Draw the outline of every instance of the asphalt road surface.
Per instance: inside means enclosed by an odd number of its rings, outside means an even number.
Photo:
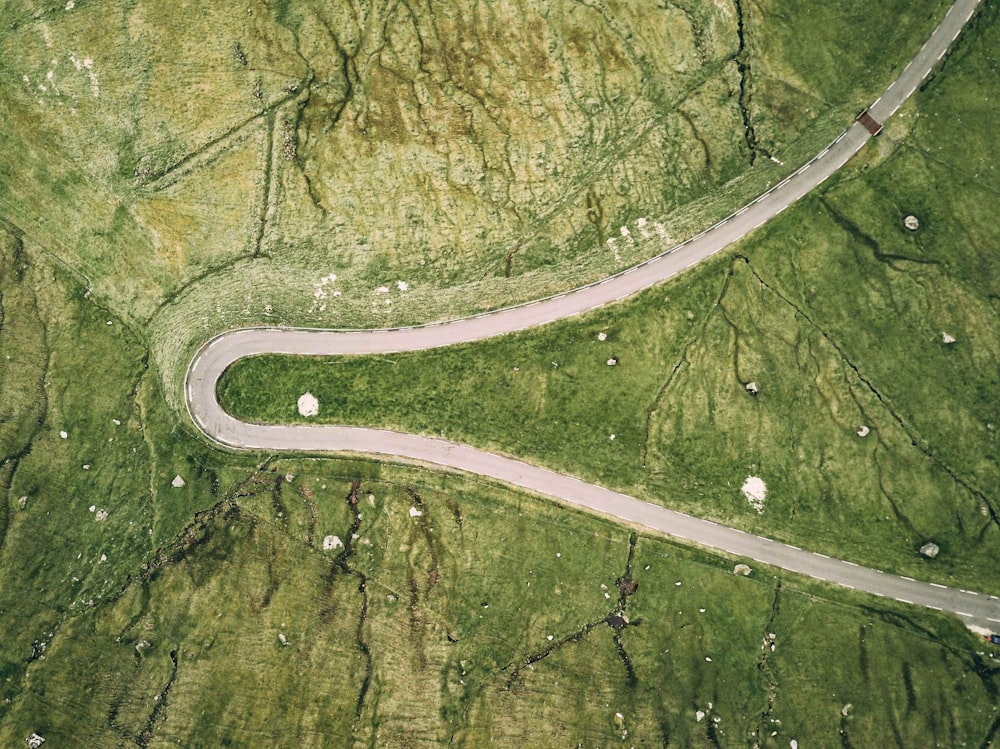
[[[708,230],[646,262],[594,284],[542,300],[468,318],[411,328],[345,331],[255,328],[225,332],[206,343],[192,359],[185,382],[186,400],[192,420],[210,439],[229,448],[275,451],[363,453],[446,467],[484,476],[620,521],[849,588],[956,614],[968,625],[1000,630],[1000,598],[893,575],[815,553],[661,507],[524,462],[438,439],[374,429],[326,425],[258,425],[239,421],[223,411],[216,398],[216,384],[227,367],[240,358],[263,353],[310,355],[380,354],[433,348],[484,339],[552,322],[609,304],[670,278],[743,237],[802,197],[840,169],[872,136],[856,122],[823,151],[788,178]],[[981,0],[957,0],[923,48],[868,111],[880,123],[895,113],[947,51]]]

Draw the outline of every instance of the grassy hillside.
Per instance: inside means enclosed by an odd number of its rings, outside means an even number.
[[[238,362],[219,385],[223,401],[236,415],[255,421],[303,421],[296,411],[297,396],[309,390],[320,400],[319,421],[381,426],[433,434],[506,452],[708,517],[899,572],[1000,589],[992,560],[1000,550],[1000,459],[998,275],[994,220],[999,204],[991,176],[997,144],[984,135],[1000,112],[994,100],[973,95],[991,84],[998,28],[997,13],[988,9],[937,77],[849,170],[728,253],[630,301],[540,330],[446,350],[333,360],[265,356]],[[768,484],[767,508],[760,514],[744,499],[739,486],[754,473]],[[928,539],[938,542],[945,552],[931,564],[915,553]],[[915,233],[902,224],[910,213],[922,222]],[[756,399],[744,387],[752,381],[760,388]]]
[[[19,746],[35,731],[52,746],[740,746],[987,746],[997,733],[998,663],[984,642],[948,617],[814,583],[757,565],[744,577],[733,560],[677,545],[475,479],[376,462],[228,454],[208,447],[179,418],[176,384],[193,346],[224,327],[257,322],[362,325],[435,318],[536,295],[606,274],[706,225],[819,148],[883,87],[932,29],[946,4],[910,5],[679,2],[655,11],[640,3],[383,4],[71,2],[0,2],[0,521],[0,746]],[[846,178],[792,212],[742,249],[624,306],[523,337],[388,362],[245,362],[223,388],[236,410],[287,421],[303,388],[319,393],[323,418],[378,421],[493,446],[714,517],[935,577],[994,585],[996,291],[990,219],[995,141],[984,127],[957,132],[951,122],[987,122],[997,12],[989,7],[944,71]],[[750,511],[736,489],[750,470],[766,478],[770,492],[763,515]],[[928,534],[943,546],[934,564],[916,561],[914,540]],[[904,211],[921,217],[916,235],[898,228]],[[857,293],[848,307],[828,268]],[[756,401],[742,390],[748,376],[762,386]]]

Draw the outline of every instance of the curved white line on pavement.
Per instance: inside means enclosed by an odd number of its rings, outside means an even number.
[[[276,451],[331,452],[372,454],[429,464],[477,474],[618,520],[651,529],[683,540],[857,590],[952,612],[983,628],[1000,619],[1000,602],[995,598],[892,575],[773,541],[639,500],[633,497],[514,459],[443,440],[383,430],[341,426],[259,425],[239,421],[223,411],[216,398],[216,385],[223,372],[236,360],[257,354],[322,355],[375,354],[429,349],[484,339],[548,323],[593,310],[661,282],[735,242],[821,184],[847,162],[871,137],[857,122],[818,155],[786,179],[707,230],[653,258],[603,280],[541,300],[453,321],[384,330],[322,330],[255,328],[225,332],[208,341],[192,359],[185,381],[186,402],[193,422],[208,438],[228,448]],[[937,29],[900,76],[868,110],[880,123],[897,109],[923,80],[978,5],[980,0],[957,0]]]

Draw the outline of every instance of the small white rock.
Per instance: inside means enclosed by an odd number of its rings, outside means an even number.
[[[68,433],[65,431],[60,431],[59,436],[60,434],[60,438],[64,439],[64,440],[68,438]]]
[[[186,484],[185,480],[178,474],[173,479],[171,482],[171,486],[175,488],[183,488]]]
[[[102,553],[100,560],[102,562],[106,562],[108,558],[106,554]]]
[[[607,334],[604,332],[600,332],[597,337],[599,341],[603,341],[602,342],[607,340]]]
[[[618,362],[617,358],[609,358],[607,361],[607,365],[610,366],[616,366]]]
[[[695,712],[696,721],[698,722],[702,721],[704,719],[705,715],[704,711],[699,710]]]
[[[28,497],[26,496],[21,496],[18,501],[18,505],[20,509],[25,509],[27,503]]]
[[[410,507],[409,512],[410,517],[419,517],[423,515],[422,511],[413,506]]]
[[[88,508],[91,513],[93,513],[97,510],[96,505],[92,505]]]
[[[867,436],[870,432],[870,427],[863,425],[859,427],[857,432],[858,436],[863,438]]]
[[[327,551],[342,547],[345,545],[337,535],[326,535],[323,540],[323,549]]]
[[[733,570],[733,574],[747,576],[752,572],[752,568],[745,564],[740,563],[734,566]]]
[[[762,479],[756,476],[748,476],[742,485],[741,490],[750,505],[759,513],[764,512],[767,491],[765,483]]]
[[[319,409],[319,403],[315,396],[308,392],[300,396],[297,402],[297,406],[299,414],[306,417],[317,416]]]
[[[104,509],[98,509],[95,514],[95,519],[100,522],[104,522],[108,517],[108,511]]]
[[[942,339],[944,344],[951,344],[956,341],[955,337],[946,332],[942,332]]]
[[[279,642],[283,645],[288,645],[288,641],[286,635],[283,633],[279,633],[278,636]]]
[[[120,426],[122,422],[118,419],[113,417],[112,422],[115,426]]]

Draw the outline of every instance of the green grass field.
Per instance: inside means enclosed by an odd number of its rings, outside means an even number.
[[[989,175],[996,145],[947,126],[947,119],[990,127],[1000,110],[964,93],[988,85],[998,24],[991,11],[934,82],[855,166],[730,252],[628,302],[540,330],[445,350],[333,360],[263,356],[238,362],[219,385],[223,402],[242,418],[265,422],[306,420],[295,411],[298,395],[310,390],[321,402],[319,421],[379,426],[438,435],[502,451],[701,515],[903,573],[1000,589],[993,561],[1000,550],[998,435],[1000,394],[995,252],[990,248],[998,202]],[[749,474],[760,474],[769,488],[767,510],[758,515],[738,490]],[[937,541],[946,552],[931,564],[915,553],[926,540]],[[902,227],[909,212],[923,221],[916,233]],[[761,387],[757,399],[744,390],[750,381]]]
[[[245,17],[224,3],[77,3],[69,10],[34,2],[7,4],[0,22],[0,104],[6,160],[0,160],[0,211],[67,266],[115,312],[149,332],[152,354],[171,406],[179,412],[183,366],[201,341],[221,328],[255,323],[366,327],[428,321],[535,298],[608,275],[703,229],[786,175],[828,143],[861,107],[872,101],[927,36],[948,3],[937,0],[917,12],[901,1],[890,10],[851,0],[816,24],[809,11],[752,3],[683,2],[650,12],[640,3],[618,3],[612,8],[525,0],[482,12],[461,1],[410,14],[404,5],[358,11],[339,0],[325,5],[249,3]],[[851,57],[836,52],[859,26],[876,30],[893,44],[854,45]],[[815,67],[817,49],[827,50],[838,65]],[[487,33],[499,27],[533,29],[531,35]]]
[[[52,746],[755,746],[988,746],[997,734],[998,658],[956,619],[819,584],[757,565],[747,577],[733,573],[740,561],[639,533],[473,477],[372,461],[231,454],[210,448],[182,418],[178,382],[194,346],[222,328],[255,323],[369,325],[430,320],[570,287],[655,253],[663,239],[693,234],[811,156],[877,94],[937,23],[947,3],[905,4],[683,1],[654,12],[641,3],[366,4],[357,15],[347,3],[70,3],[0,3],[0,746],[20,746],[35,731]],[[224,382],[223,395],[237,413],[293,422],[295,398],[307,388],[320,396],[322,418],[397,426],[490,446],[713,518],[923,577],[996,590],[996,285],[992,216],[996,189],[993,102],[977,93],[992,84],[998,11],[989,6],[933,81],[846,174],[732,253],[617,308],[519,337],[387,361],[246,361]],[[737,488],[751,470],[769,482],[765,513],[750,511]],[[935,562],[920,561],[913,546],[928,536],[943,546]],[[908,211],[922,220],[916,235],[899,228]],[[762,386],[756,401],[742,390],[748,378]]]
[[[864,598],[756,569],[747,577],[732,574],[733,561],[703,554],[489,486],[420,471],[361,464],[292,461],[228,471],[218,506],[199,516],[106,600],[68,619],[47,643],[0,726],[5,744],[33,732],[92,745],[429,746],[528,743],[533,746],[663,744],[695,746],[826,744],[835,736],[855,745],[975,744],[996,730],[996,670],[976,639],[953,620],[880,605]],[[323,550],[323,537],[335,534],[350,545]]]

